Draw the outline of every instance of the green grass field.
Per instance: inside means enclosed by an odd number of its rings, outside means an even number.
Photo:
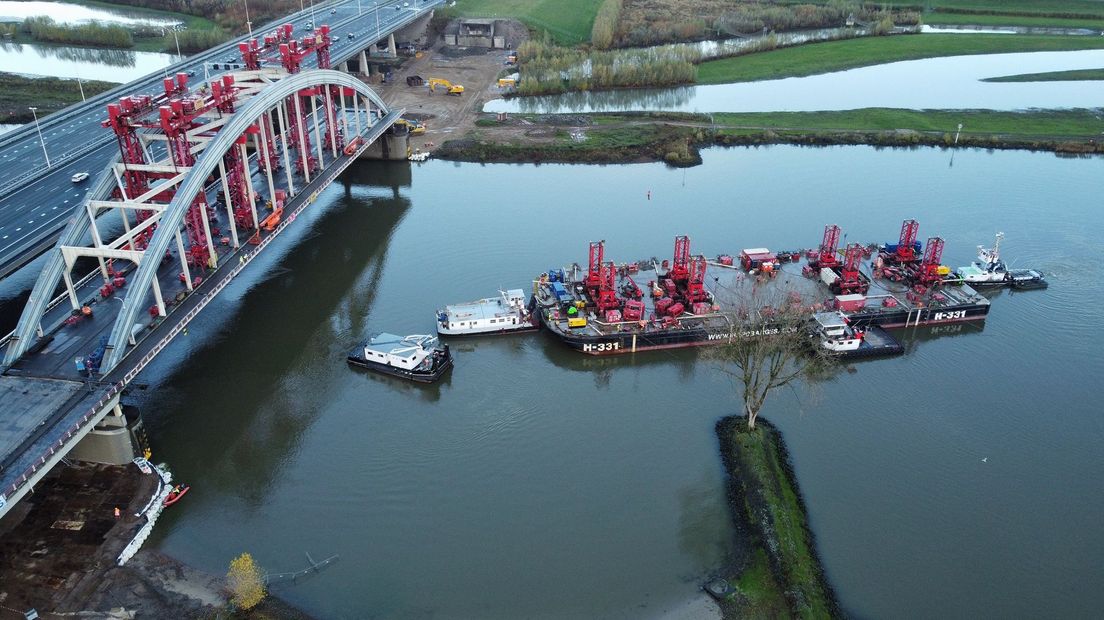
[[[1104,109],[1082,109],[1015,112],[1002,112],[987,110],[914,110],[879,108],[868,108],[859,110],[815,112],[724,113],[713,114],[717,127],[769,129],[785,129],[805,131],[859,131],[907,129],[924,132],[955,132],[959,123],[963,124],[963,134],[1002,134],[1023,138],[1042,137],[1066,138],[1099,136],[1104,129]]]
[[[923,14],[923,22],[931,26],[952,25],[1014,26],[1028,27],[1077,28],[1104,29],[1104,17],[1098,19],[1082,18],[1066,18],[1002,15],[951,13],[936,12]]]
[[[706,62],[698,66],[697,82],[701,84],[726,83],[811,75],[903,60],[959,55],[1043,51],[1055,51],[1104,48],[1104,37],[1085,37],[985,34],[978,35],[956,34],[930,34],[926,35],[902,35],[886,37],[869,37],[840,41],[810,44]]]
[[[549,32],[560,45],[575,45],[589,41],[594,20],[601,0],[457,0],[456,6],[448,9],[446,15],[453,16],[516,18],[535,30]]]
[[[1024,74],[987,78],[981,81],[992,82],[1033,82],[1056,81],[1089,81],[1104,80],[1104,69],[1088,69],[1084,70],[1076,70],[1040,73]]]

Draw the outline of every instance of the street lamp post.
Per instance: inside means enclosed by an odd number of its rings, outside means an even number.
[[[251,24],[248,7],[248,0],[243,0],[243,5],[244,3],[246,21],[249,37],[252,38]]]
[[[173,27],[172,31],[174,36],[174,42],[175,42],[178,60],[182,58],[182,56],[179,44],[177,27]]]
[[[37,133],[40,141],[46,161],[48,169],[52,167],[44,142],[43,136],[42,136],[36,113],[37,107],[29,107],[33,115]]]

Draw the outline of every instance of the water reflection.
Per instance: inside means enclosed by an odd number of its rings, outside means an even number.
[[[21,21],[28,17],[37,16],[47,16],[59,23],[74,24],[98,21],[130,25],[153,25],[164,26],[182,24],[182,21],[140,14],[136,11],[119,8],[94,7],[68,2],[60,2],[0,0],[0,22]]]
[[[320,409],[308,395],[326,387],[299,383],[313,379],[296,371],[306,355],[324,352],[323,357],[343,365],[345,351],[352,346],[349,335],[362,329],[372,313],[381,276],[385,269],[390,236],[409,208],[409,200],[384,199],[365,202],[356,198],[341,201],[341,211],[320,219],[281,262],[288,267],[267,272],[265,280],[244,296],[231,317],[211,317],[192,327],[193,334],[201,334],[205,325],[215,330],[173,375],[171,383],[157,387],[155,398],[160,410],[148,412],[151,428],[169,435],[158,458],[169,458],[181,472],[202,468],[214,471],[207,481],[218,488],[199,492],[195,500],[216,495],[217,490],[239,496],[252,510],[261,505],[272,481],[281,476],[281,468]],[[174,416],[190,416],[192,424],[213,428],[212,440],[177,453],[174,447],[188,443],[187,437],[171,437],[183,427],[168,422]],[[241,355],[227,355],[221,343],[232,336],[254,345]],[[301,290],[301,280],[310,281],[311,304],[295,304],[291,290]],[[210,398],[200,406],[191,406],[181,394],[209,393]],[[219,388],[216,377],[247,375],[250,379]],[[341,304],[343,296],[352,288],[365,292],[352,303]],[[326,239],[325,243],[314,242],[315,237]]]
[[[1099,107],[1104,104],[1104,82],[1049,82],[1045,88],[1029,83],[992,83],[979,80],[1004,75],[1097,68],[1104,65],[1104,50],[1067,51],[961,56],[897,62],[807,77],[679,88],[606,91],[492,100],[483,107],[486,112],[583,113],[643,110],[697,112],[814,111],[879,107],[925,109],[982,109],[1013,110],[1031,108]]]
[[[175,55],[169,54],[128,50],[60,46],[6,42],[0,44],[0,65],[7,71],[28,75],[46,76],[115,82],[124,82],[133,80],[166,67],[178,59]]]

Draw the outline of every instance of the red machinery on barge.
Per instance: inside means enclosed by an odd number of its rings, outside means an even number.
[[[852,243],[839,251],[840,227],[827,226],[820,247],[806,253],[807,263],[800,268],[808,280],[783,269],[782,260],[764,248],[743,251],[738,266],[729,254],[719,257],[711,291],[706,288],[707,258],[691,254],[689,237],[676,236],[672,261],[618,264],[606,260],[604,241],[592,242],[585,274],[577,267],[550,270],[534,283],[534,298],[542,325],[572,348],[594,356],[718,344],[737,338],[771,333],[770,306],[759,303],[769,291],[776,294],[776,306],[800,307],[810,314],[827,309],[838,310],[853,327],[899,327],[985,320],[991,303],[941,265],[943,238],[932,237],[923,248],[916,240],[918,226],[914,219],[905,221],[898,244],[884,244],[875,256],[872,247]],[[788,290],[773,282],[780,273],[792,288]],[[800,260],[800,253],[786,251],[787,260]],[[870,276],[861,269],[867,257],[870,261]],[[647,283],[645,294],[632,274]],[[743,269],[751,264],[750,277]]]

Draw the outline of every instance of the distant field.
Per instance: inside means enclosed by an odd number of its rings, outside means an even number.
[[[981,25],[1004,26],[1029,26],[1040,27],[1104,29],[1104,16],[1098,19],[1082,18],[1064,18],[1008,15],[975,14],[934,12],[923,14],[923,20],[925,24],[936,26],[941,25]]]
[[[985,34],[929,34],[862,38],[849,40],[810,44],[707,62],[698,66],[697,82],[703,84],[726,83],[811,75],[903,60],[959,55],[1040,51],[1057,51],[1104,48],[1104,37],[1085,37]]]
[[[456,6],[447,9],[447,14],[458,16],[516,18],[535,30],[548,31],[559,44],[574,45],[589,41],[600,0],[457,0]]]
[[[987,110],[912,110],[881,108],[868,108],[859,110],[815,112],[720,113],[712,115],[718,126],[731,127],[785,129],[807,131],[880,131],[904,129],[926,132],[955,132],[959,123],[963,124],[963,133],[1006,134],[1026,138],[1042,136],[1060,138],[1098,136],[1104,121],[1104,109],[1084,109],[1017,112],[1003,112]]]
[[[1104,69],[1088,69],[1086,70],[1076,70],[1040,73],[1011,75],[1010,76],[994,77],[981,80],[988,82],[1032,82],[1055,81],[1087,81],[1104,80]]]

